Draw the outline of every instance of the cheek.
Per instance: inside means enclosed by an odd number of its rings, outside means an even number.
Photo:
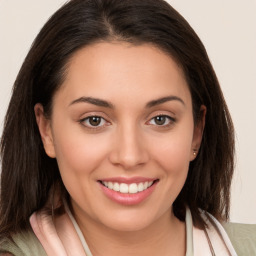
[[[163,143],[156,151],[155,158],[158,164],[163,172],[161,177],[164,185],[162,186],[164,195],[163,202],[163,207],[167,208],[170,207],[177,197],[182,189],[185,183],[188,173],[189,166],[190,160],[191,136],[185,137],[179,137],[179,139],[175,138],[170,138],[169,143]]]
[[[155,147],[154,148],[154,158],[162,165],[163,169],[172,171],[174,173],[188,170],[191,154],[192,141],[193,137],[191,130],[193,131],[193,128],[189,129],[190,128],[183,130],[179,130],[176,132],[171,133],[160,141],[154,143]]]
[[[55,146],[56,152],[56,156],[61,177],[64,185],[69,193],[71,197],[75,201],[80,205],[83,205],[85,198],[85,194],[87,198],[93,198],[96,191],[90,188],[95,188],[95,181],[100,177],[97,177],[97,168],[105,161],[106,155],[106,140],[104,140],[104,143],[100,142],[101,139],[93,136],[85,136],[84,134],[76,133],[65,133],[65,137],[60,134],[55,138],[56,141]],[[92,207],[91,202],[87,200],[84,208],[88,213]]]
[[[179,144],[171,143],[168,148],[166,148],[162,151],[158,150],[158,156],[157,160],[159,165],[163,171],[163,177],[167,184],[166,189],[166,195],[171,197],[175,198],[179,193],[183,186],[187,177],[189,166],[189,151],[186,144],[184,145]]]
[[[103,140],[102,135],[89,135],[84,132],[82,128],[80,129],[73,129],[67,126],[64,128],[58,129],[58,133],[54,138],[56,156],[58,163],[59,168],[63,179],[67,178],[75,178],[79,179],[83,175],[91,175],[96,168],[102,163],[106,157],[107,151],[107,140],[106,135]]]
[[[187,122],[186,125],[179,126],[175,131],[175,129],[166,136],[159,139],[158,144],[155,140],[154,144],[155,146],[152,152],[153,158],[155,159],[156,163],[163,171],[162,175],[163,185],[165,197],[164,204],[168,205],[173,202],[177,197],[185,183],[187,176],[189,167],[193,137],[193,119],[191,122]]]

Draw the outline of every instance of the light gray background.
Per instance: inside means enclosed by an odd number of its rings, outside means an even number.
[[[198,34],[205,45],[218,77],[232,115],[236,130],[237,154],[237,162],[232,189],[231,221],[249,223],[256,223],[256,104],[256,0],[189,0],[168,0],[172,5],[186,18]],[[10,97],[12,85],[24,58],[35,36],[51,14],[65,2],[64,0],[0,0],[0,135],[2,131],[2,126],[5,113]]]

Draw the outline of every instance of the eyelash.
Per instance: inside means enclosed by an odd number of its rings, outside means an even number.
[[[80,120],[79,122],[87,128],[89,129],[96,130],[101,129],[109,124],[109,123],[106,119],[101,116],[95,115],[91,115],[93,116],[89,116]],[[87,120],[89,123],[93,118],[97,118],[100,119],[100,123],[98,124],[100,124],[104,121],[105,123],[104,124],[99,126],[99,125],[86,124]]]
[[[87,128],[92,130],[96,130],[101,129],[110,124],[104,117],[97,115],[91,115],[93,116],[89,116],[80,120],[79,123],[80,123]],[[170,116],[163,114],[158,114],[150,119],[146,124],[156,126],[160,128],[167,128],[174,124],[176,121],[176,119]],[[156,122],[156,118],[160,118],[164,118],[164,124],[153,124],[151,123],[154,119]],[[93,121],[92,118],[96,118],[100,119],[100,121],[98,125],[94,125],[86,123],[87,122]],[[167,125],[166,122],[166,121],[168,121]],[[104,122],[104,124],[101,123]]]
[[[150,119],[151,120],[147,122],[151,125],[155,125],[160,128],[167,128],[174,124],[176,121],[176,119],[168,115],[163,114],[159,114],[157,115]],[[164,118],[164,124],[151,124],[150,122],[153,120],[157,121],[156,120],[156,118]],[[166,125],[166,121],[168,120],[168,122]]]

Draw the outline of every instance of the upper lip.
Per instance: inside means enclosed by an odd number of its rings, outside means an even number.
[[[104,182],[102,181],[107,182],[113,182],[129,184],[135,183],[148,182],[158,180],[155,178],[142,177],[136,176],[138,177],[114,177],[101,179],[98,181]]]

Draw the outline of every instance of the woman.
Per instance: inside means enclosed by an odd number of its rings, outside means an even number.
[[[253,238],[240,242],[234,234],[240,227],[228,225],[230,184],[233,172],[234,139],[232,122],[215,74],[202,43],[187,22],[170,6],[162,0],[92,0],[71,0],[52,16],[40,32],[26,58],[15,83],[12,98],[7,112],[1,146],[2,164],[0,218],[1,252],[13,255],[200,255],[237,255],[235,250],[243,255],[253,255]],[[243,228],[240,232],[249,232],[251,227]]]

